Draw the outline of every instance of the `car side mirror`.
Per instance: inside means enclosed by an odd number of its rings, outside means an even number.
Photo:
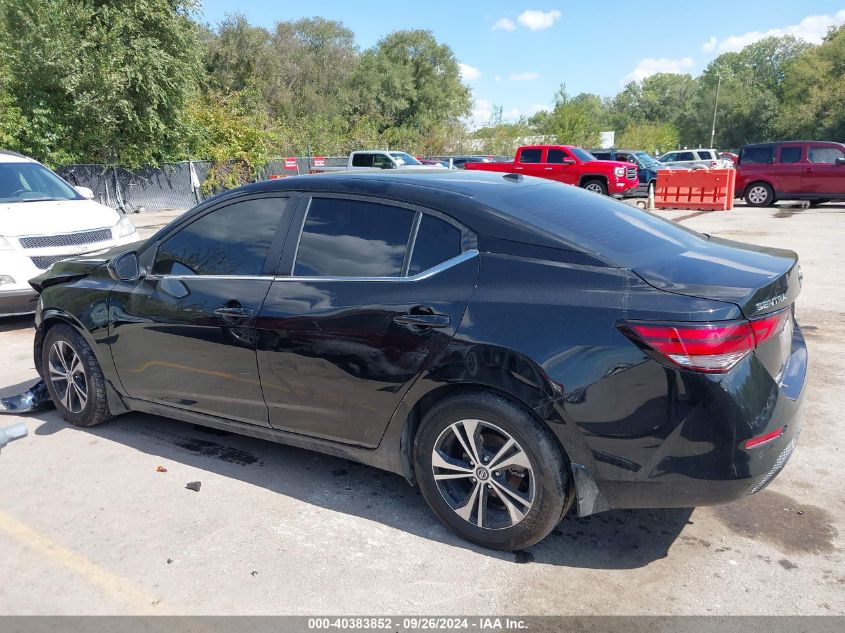
[[[82,186],[74,186],[75,190],[81,195],[85,198],[89,200],[93,200],[95,196],[93,192],[90,188]]]
[[[839,166],[845,165],[845,157],[839,157],[835,159],[835,164]]]
[[[107,267],[109,273],[112,278],[117,281],[135,281],[141,278],[143,270],[138,255],[135,251],[130,251],[119,255],[111,260]]]

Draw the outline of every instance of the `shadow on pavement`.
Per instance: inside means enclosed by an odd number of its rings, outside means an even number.
[[[545,540],[526,551],[511,553],[490,551],[467,543],[448,531],[431,512],[419,491],[400,476],[338,458],[284,445],[145,414],[128,414],[99,427],[85,429],[69,426],[54,411],[30,416],[40,422],[34,433],[42,436],[57,433],[88,433],[165,460],[169,460],[245,482],[331,510],[361,517],[428,539],[517,563],[533,562],[570,567],[601,569],[629,569],[641,567],[664,557],[689,520],[693,509],[641,510],[612,511],[580,519],[572,511]]]

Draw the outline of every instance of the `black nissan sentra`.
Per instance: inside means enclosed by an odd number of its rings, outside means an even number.
[[[321,451],[399,473],[418,486],[437,517],[465,539],[494,549],[522,549],[544,538],[574,504],[580,517],[612,508],[692,506],[728,502],[760,491],[781,471],[797,442],[807,366],[807,349],[793,312],[801,281],[796,253],[733,242],[697,233],[621,203],[562,184],[514,175],[444,172],[297,176],[243,187],[205,201],[142,243],[60,262],[31,283],[39,292],[35,362],[61,415],[73,425],[92,426],[128,411],[141,411]]]

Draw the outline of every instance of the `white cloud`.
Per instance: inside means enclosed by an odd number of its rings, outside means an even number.
[[[509,18],[503,17],[496,22],[493,26],[491,30],[495,30],[514,31],[516,27],[513,21]]]
[[[830,28],[845,24],[845,8],[832,15],[823,14],[819,15],[810,15],[806,17],[797,24],[789,25],[785,27],[772,29],[764,32],[758,31],[752,31],[739,35],[734,35],[718,41],[714,36],[702,48],[707,52],[716,52],[721,53],[741,50],[744,47],[767,37],[793,36],[813,44],[819,44],[827,33]]]
[[[481,77],[481,73],[478,68],[472,66],[464,63],[459,63],[460,72],[463,79],[467,81],[472,81],[477,79]]]
[[[688,57],[678,59],[662,58],[645,58],[640,60],[635,68],[629,74],[624,77],[620,83],[623,85],[631,81],[640,81],[652,75],[659,73],[664,73],[679,74],[687,71],[693,67],[694,63],[693,59]]]
[[[551,109],[549,105],[545,104],[532,104],[528,109],[526,115],[531,116],[542,111],[547,111]]]
[[[475,99],[473,109],[468,122],[469,126],[474,129],[488,125],[494,112],[494,107],[491,102],[483,99]],[[501,112],[503,121],[515,121],[520,115],[520,111],[517,107],[513,109]]]
[[[715,36],[711,36],[707,42],[702,45],[702,51],[707,52],[712,52],[716,49],[718,42],[717,38]]]
[[[517,21],[523,26],[533,31],[543,30],[551,27],[561,16],[561,12],[557,10],[553,10],[546,12],[535,10],[527,10],[518,16]]]
[[[513,81],[532,81],[537,79],[541,76],[536,72],[522,72],[509,75],[509,79]]]
[[[502,79],[501,75],[496,75],[494,78],[496,82],[498,82],[502,81]]]

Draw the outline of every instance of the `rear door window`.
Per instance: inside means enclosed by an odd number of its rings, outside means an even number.
[[[408,271],[408,275],[413,276],[440,264],[461,254],[462,250],[462,232],[454,225],[431,215],[423,214],[413,247]]]
[[[541,161],[542,150],[538,148],[536,149],[526,149],[521,152],[519,163],[540,163]]]
[[[841,150],[835,147],[827,146],[810,146],[808,153],[808,161],[815,164],[835,164],[836,160],[845,156]]]
[[[740,158],[740,163],[745,164],[773,164],[774,149],[773,146],[762,146],[760,147],[747,147],[742,150]]]
[[[683,162],[686,161],[695,161],[696,159],[694,153],[688,151],[686,152],[679,152],[677,156],[674,160]]]
[[[547,163],[554,163],[558,164],[563,163],[567,159],[572,159],[563,149],[552,148],[547,150]]]
[[[358,153],[353,155],[352,164],[353,167],[373,167],[373,154],[367,153]]]
[[[400,277],[415,212],[402,208],[365,201],[328,198],[313,198],[309,207],[297,252],[293,276],[364,277]]]
[[[789,147],[781,147],[780,152],[780,157],[779,162],[782,164],[790,164],[799,163],[802,158],[802,147],[798,146],[791,146]]]

